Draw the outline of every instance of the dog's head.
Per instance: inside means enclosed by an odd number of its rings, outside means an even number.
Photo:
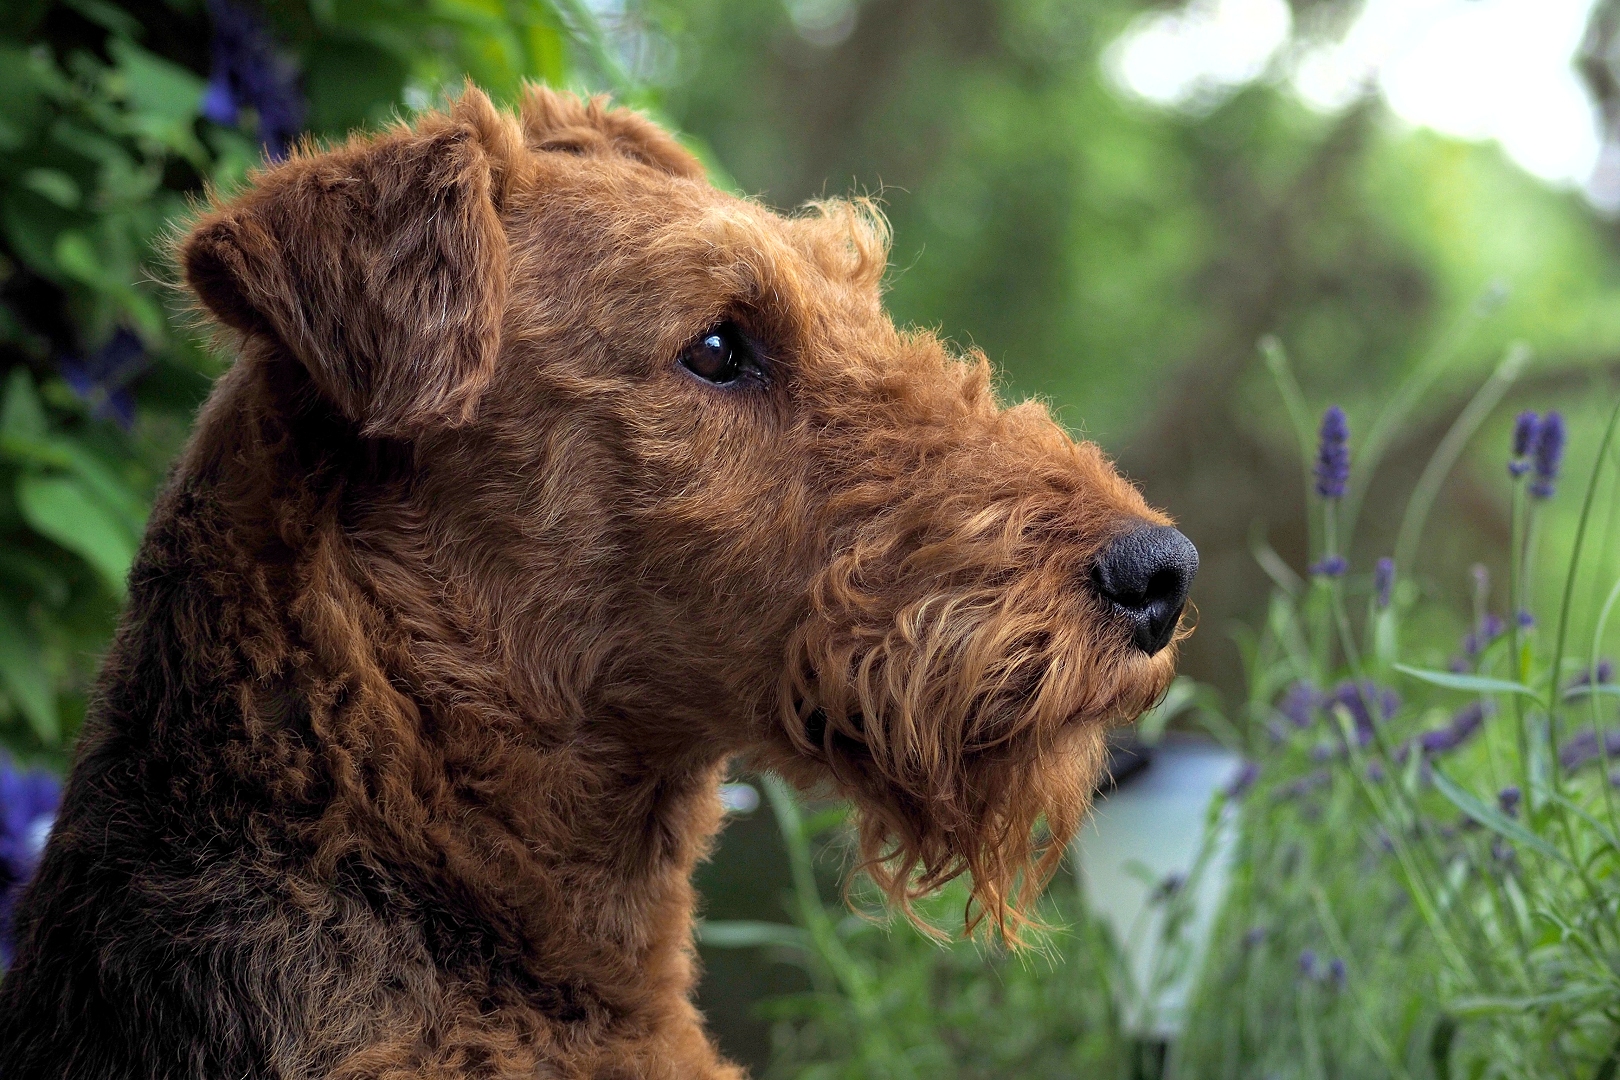
[[[900,904],[968,871],[978,911],[1009,929],[1077,826],[1101,766],[1104,726],[1140,713],[1165,689],[1196,553],[1091,444],[1072,440],[1037,403],[1003,408],[982,355],[956,355],[930,333],[897,330],[881,306],[888,237],[881,216],[863,201],[822,203],[787,218],[713,188],[680,144],[639,116],[533,89],[515,118],[471,90],[446,114],[267,169],[246,193],[199,219],[180,248],[187,281],[220,321],[245,333],[258,362],[296,371],[295,406],[325,412],[357,438],[404,447],[409,479],[389,489],[418,508],[414,516],[381,516],[372,490],[347,519],[378,548],[431,567],[430,579],[479,612],[476,638],[504,666],[514,700],[551,700],[600,721],[597,737],[631,734],[650,762],[745,752],[804,786],[826,785],[856,801],[867,869]],[[407,540],[387,537],[388,521],[411,523]]]

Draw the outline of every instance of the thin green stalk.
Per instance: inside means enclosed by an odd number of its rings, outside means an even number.
[[[1282,398],[1299,444],[1303,474],[1306,508],[1311,504],[1314,481],[1312,472],[1315,432],[1303,394],[1295,377],[1283,346],[1276,336],[1268,334],[1260,339],[1259,347],[1265,363]],[[1318,537],[1316,523],[1307,512],[1308,550],[1316,550]]]
[[[1414,563],[1424,527],[1438,493],[1469,441],[1494,410],[1522,371],[1531,356],[1530,348],[1522,343],[1514,343],[1510,348],[1491,376],[1481,387],[1458,416],[1431,456],[1410,497],[1399,530],[1394,556],[1396,568],[1410,568]]]
[[[1391,777],[1402,811],[1412,823],[1431,865],[1438,867],[1444,865],[1440,853],[1435,849],[1433,837],[1422,826],[1422,819],[1415,802],[1403,784],[1394,779],[1399,774],[1394,753],[1378,720],[1377,703],[1368,697],[1362,666],[1350,634],[1348,618],[1336,582],[1330,586],[1330,601],[1354,687],[1369,718],[1372,737],[1387,776]],[[1437,938],[1455,954],[1455,961],[1471,979],[1475,977],[1449,933],[1441,924],[1438,908],[1428,894],[1429,888],[1409,854],[1398,827],[1390,836],[1409,881],[1409,888]],[[1387,821],[1400,825],[1395,815],[1389,813],[1365,776],[1365,769],[1356,746],[1355,732],[1352,725],[1342,731],[1358,780],[1377,813]]]
[[[1620,399],[1618,399],[1609,417],[1586,490],[1564,587],[1557,632],[1549,677],[1548,705],[1548,743],[1550,759],[1553,763],[1551,785],[1554,791],[1561,791],[1562,779],[1557,764],[1557,726],[1559,707],[1559,682],[1566,643],[1575,583],[1591,512],[1595,499],[1599,481],[1620,416]]]
[[[1525,520],[1523,478],[1516,478],[1512,488],[1510,527],[1509,581],[1511,616],[1509,621],[1512,673],[1514,679],[1522,683],[1528,681],[1527,643],[1522,642],[1521,614],[1529,609],[1524,593],[1526,566],[1523,561],[1523,548],[1527,548],[1528,524]],[[1522,698],[1515,693],[1512,698],[1521,780],[1521,791],[1527,813],[1533,808],[1534,790],[1530,759],[1528,727]]]
[[[1606,738],[1602,729],[1599,703],[1600,695],[1594,692],[1589,695],[1591,716],[1598,743],[1604,778],[1600,785],[1604,794],[1607,816],[1612,830],[1620,836],[1620,820],[1617,816],[1612,784],[1608,781],[1611,765]],[[1620,578],[1617,578],[1610,590],[1601,609],[1593,635],[1589,669],[1595,692],[1600,648],[1609,618],[1620,595]]]
[[[903,1076],[914,1075],[909,1062],[893,1047],[883,1026],[877,994],[869,978],[849,953],[827,913],[815,881],[813,856],[796,799],[784,781],[768,774],[763,781],[787,849],[799,915],[819,954],[848,998],[861,1023],[861,1033],[876,1058],[895,1065]]]
[[[1346,496],[1343,522],[1347,536],[1352,535],[1366,492],[1388,446],[1413,409],[1457,354],[1461,346],[1490,311],[1487,292],[1467,308],[1414,368],[1375,419],[1360,447],[1358,467]]]
[[[1393,1077],[1409,1077],[1409,1073],[1394,1052],[1384,1035],[1371,1020],[1364,987],[1351,971],[1346,981],[1357,1008],[1356,1018],[1364,1036]],[[1321,885],[1313,883],[1308,888],[1316,908],[1318,919],[1335,953],[1349,961],[1352,955],[1348,940],[1344,937]]]

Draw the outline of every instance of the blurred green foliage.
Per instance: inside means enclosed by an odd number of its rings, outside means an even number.
[[[230,126],[203,119],[212,19],[201,0],[113,3],[26,1],[9,5],[0,36],[0,362],[5,371],[0,413],[0,741],[26,754],[60,758],[83,713],[87,692],[112,626],[150,499],[220,364],[170,284],[163,244],[208,188],[230,190],[262,158],[251,108]],[[311,135],[339,139],[355,126],[380,124],[469,77],[498,96],[511,97],[525,78],[561,81],[570,69],[567,11],[541,0],[317,0],[265,6],[266,32],[300,77]]]

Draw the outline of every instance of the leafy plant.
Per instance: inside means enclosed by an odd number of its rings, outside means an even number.
[[[1532,598],[1529,583],[1546,506],[1557,494],[1567,433],[1560,414],[1519,417],[1509,467],[1514,523],[1505,615],[1490,611],[1490,573],[1475,566],[1473,623],[1448,663],[1432,644],[1402,642],[1429,604],[1389,558],[1368,574],[1353,573],[1335,544],[1336,517],[1349,465],[1342,413],[1324,420],[1315,476],[1321,540],[1309,583],[1279,575],[1266,626],[1244,639],[1250,691],[1244,707],[1257,780],[1245,800],[1234,881],[1172,1071],[1180,1076],[1611,1077],[1620,1058],[1620,823],[1609,760],[1620,748],[1612,667],[1599,658],[1620,583],[1586,631],[1577,636],[1572,615],[1593,545],[1613,549],[1614,514],[1598,526],[1601,482],[1616,470],[1618,403],[1599,433],[1596,463],[1582,490],[1579,522],[1565,557],[1561,595]],[[1467,409],[1458,420],[1465,434],[1443,442],[1411,501],[1401,533],[1411,551],[1435,487],[1488,409]],[[1306,446],[1311,430],[1280,346],[1267,342],[1268,361]],[[1516,348],[1477,398],[1493,405],[1526,357]]]
[[[0,33],[0,422],[0,745],[60,764],[80,720],[91,680],[124,595],[125,581],[155,488],[222,362],[198,334],[178,294],[166,286],[165,240],[208,188],[230,190],[267,154],[278,157],[301,133],[333,139],[423,105],[470,77],[500,97],[515,94],[524,78],[561,82],[580,70],[603,82],[620,74],[584,6],[535,0],[466,4],[437,0],[377,0],[254,5],[250,0],[181,0],[127,7],[84,0],[36,0],[13,6]]]

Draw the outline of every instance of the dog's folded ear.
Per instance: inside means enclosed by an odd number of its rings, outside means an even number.
[[[179,256],[186,282],[218,320],[245,333],[272,337],[298,358],[321,394],[366,435],[404,437],[430,426],[454,426],[468,421],[494,369],[506,296],[507,244],[499,212],[500,185],[508,164],[509,125],[477,91],[471,89],[448,114],[327,152],[300,155],[263,173],[247,192],[200,218],[181,242]]]

